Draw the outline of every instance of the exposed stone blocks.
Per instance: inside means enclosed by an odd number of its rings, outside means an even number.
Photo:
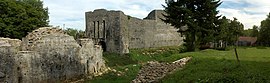
[[[13,42],[8,42],[14,39],[0,39],[0,51],[1,55],[0,56],[0,74],[2,74],[0,78],[0,82],[4,82],[15,83],[19,82],[28,83],[34,83],[60,82],[64,80],[72,79],[78,77],[86,76],[95,74],[103,71],[105,67],[105,63],[102,57],[102,49],[99,45],[94,45],[92,39],[82,39],[78,41],[79,43],[76,42],[72,36],[65,34],[62,30],[54,28],[41,28],[34,31],[24,38],[22,42],[21,41]],[[18,48],[22,50],[18,50]]]

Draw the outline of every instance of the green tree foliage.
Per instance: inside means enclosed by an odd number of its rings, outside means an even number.
[[[220,24],[218,29],[217,30],[218,34],[216,36],[216,40],[215,41],[223,40],[224,41],[228,41],[229,40],[228,35],[229,33],[230,35],[229,29],[230,31],[230,24],[231,20],[226,18],[224,15],[218,22],[221,22],[218,24]]]
[[[43,2],[39,0],[0,0],[0,36],[3,37],[17,38],[20,39],[25,36],[27,35],[27,33],[32,31],[33,30],[38,28],[39,27],[44,27],[48,26],[49,20],[48,12],[48,8],[43,8]]]
[[[252,29],[252,31],[250,35],[252,37],[258,37],[259,33],[259,27],[255,25],[254,25]]]
[[[252,29],[250,29],[244,30],[243,35],[241,36],[254,37],[258,37],[259,33],[259,27],[255,25],[254,25]]]
[[[258,39],[260,43],[261,41],[262,45],[266,46],[270,46],[270,12],[268,16],[267,14],[267,18],[265,20],[261,21],[261,27],[260,25],[261,28],[259,32],[259,38]]]
[[[221,17],[216,15],[218,14],[217,7],[221,4],[220,1],[212,0],[166,0],[166,7],[164,4],[163,7],[165,8],[165,12],[168,14],[164,14],[165,19],[162,19],[164,22],[169,23],[180,30],[182,26],[187,26],[188,28],[185,32],[184,34],[186,35],[186,43],[189,51],[196,51],[194,50],[200,46],[198,45],[204,44],[210,41],[213,41],[214,39],[214,34],[217,32],[218,18]]]
[[[80,38],[84,38],[85,37],[84,32],[84,31],[70,28],[68,28],[64,31],[69,35],[72,36],[76,39]]]
[[[242,23],[240,22],[235,18],[232,20],[228,19],[224,16],[223,15],[222,19],[219,20],[220,24],[218,30],[219,35],[218,33],[216,37],[218,41],[219,40],[223,40],[226,44],[233,45],[237,40],[239,36],[243,35],[244,29],[244,27]]]
[[[253,31],[253,29],[246,29],[248,30],[244,30],[243,35],[240,36],[252,37],[251,36],[251,35]]]
[[[229,41],[228,39],[229,44],[231,44],[235,43],[238,39],[238,37],[242,35],[244,30],[244,25],[235,18],[231,21],[229,28],[229,31],[227,31],[231,34],[228,35]]]

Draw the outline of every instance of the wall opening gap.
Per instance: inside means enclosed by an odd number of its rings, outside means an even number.
[[[105,34],[106,35],[105,31],[106,33],[105,24],[105,20],[103,20],[103,37],[105,41],[105,36],[106,38]]]
[[[94,39],[95,37],[96,29],[95,31],[96,27],[96,24],[94,20],[93,22],[94,28]]]

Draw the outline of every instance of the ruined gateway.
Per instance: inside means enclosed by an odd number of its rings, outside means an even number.
[[[64,80],[72,79],[78,77],[86,76],[101,72],[105,69],[105,63],[102,57],[102,50],[101,46],[95,45],[91,39],[82,39],[75,41],[73,37],[66,34],[61,29],[44,27],[45,28],[40,28],[28,34],[23,40],[4,38],[0,38],[0,83],[4,82],[5,83],[39,83],[60,82]]]
[[[136,48],[150,48],[154,47],[171,46],[178,46],[182,44],[183,42],[183,38],[178,32],[177,34],[177,29],[176,29],[168,24],[164,23],[160,18],[164,18],[162,14],[165,11],[161,10],[153,10],[146,18],[142,19],[137,18],[126,15],[123,12],[119,11],[108,11],[104,9],[97,9],[97,10],[86,12],[86,31],[86,35],[93,40],[95,44],[101,44],[104,50],[109,52],[124,53],[129,53],[129,49]]]
[[[99,9],[92,12],[86,12],[86,35],[89,39],[80,39],[76,41],[73,37],[66,34],[60,29],[55,28],[47,27],[40,28],[30,33],[24,38],[22,40],[6,38],[0,38],[0,83],[4,82],[13,83],[38,83],[59,82],[77,77],[87,76],[102,72],[102,71],[106,70],[105,66],[105,62],[102,57],[102,53],[104,49],[104,51],[121,53],[129,53],[129,49],[136,48],[147,48],[167,46],[177,46],[183,44],[183,37],[179,34],[175,28],[161,21],[160,18],[163,18],[162,14],[165,11],[159,10],[155,10],[150,13],[146,18],[140,19],[126,15],[120,11],[108,11],[103,9]],[[103,45],[102,47],[98,45],[97,44]]]

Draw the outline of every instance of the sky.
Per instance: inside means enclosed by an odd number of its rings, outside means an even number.
[[[49,9],[49,15],[50,25],[63,27],[66,28],[73,28],[81,30],[85,30],[85,12],[92,11],[96,9],[118,10],[124,11],[123,12],[127,15],[128,15],[139,18],[143,18],[147,16],[152,10],[157,9],[163,9],[162,4],[166,5],[165,4],[165,0],[43,0],[44,4],[44,7],[48,7]],[[252,28],[253,24],[259,26],[261,21],[264,20],[269,13],[270,11],[270,1],[268,0],[221,0],[222,4],[218,7],[219,12],[220,15],[225,16],[230,19],[233,19],[233,17],[236,17],[240,22],[244,24],[245,29]]]

